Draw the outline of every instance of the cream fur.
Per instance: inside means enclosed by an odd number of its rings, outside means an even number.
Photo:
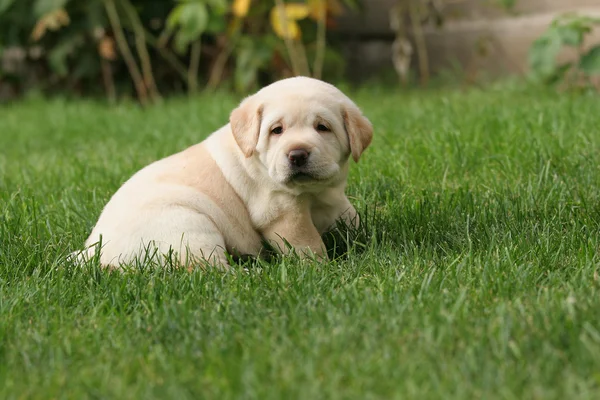
[[[144,257],[147,250],[155,251],[159,261],[171,250],[179,262],[190,267],[204,259],[227,267],[225,252],[256,255],[261,251],[263,237],[285,253],[284,238],[301,255],[327,256],[320,236],[340,218],[357,223],[356,212],[344,193],[350,154],[356,161],[371,142],[372,127],[353,102],[332,85],[310,78],[298,77],[283,80],[268,86],[246,99],[231,114],[230,123],[213,133],[203,142],[145,167],[129,179],[112,197],[102,212],[80,256],[85,259],[92,256],[100,239],[102,244],[100,260],[103,265],[115,267]],[[287,155],[293,149],[305,149],[311,153],[304,169],[312,178],[291,180],[293,171]],[[324,125],[331,131],[317,131],[318,124]],[[282,134],[270,133],[275,127],[282,127]]]

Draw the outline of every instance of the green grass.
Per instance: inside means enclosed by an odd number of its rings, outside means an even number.
[[[370,89],[351,94],[377,128],[373,145],[352,169],[348,190],[367,223],[364,239],[353,244],[345,256],[327,263],[301,263],[291,259],[256,265],[247,273],[191,272],[149,269],[136,272],[112,273],[90,266],[77,270],[63,261],[65,255],[81,246],[107,199],[127,177],[147,163],[197,142],[224,123],[236,100],[225,95],[172,100],[143,111],[134,105],[110,107],[90,101],[30,100],[0,109],[0,398],[276,398],[596,399],[600,397],[600,103],[599,97],[561,94],[503,85],[484,90],[392,93]]]

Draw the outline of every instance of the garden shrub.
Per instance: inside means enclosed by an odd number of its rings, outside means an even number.
[[[334,46],[327,46],[326,32],[334,27],[334,16],[357,8],[357,0],[307,0],[290,3],[279,0],[21,0],[0,0],[0,98],[12,98],[32,89],[47,93],[62,91],[74,94],[96,95],[105,93],[111,99],[123,96],[135,96],[143,103],[159,98],[161,94],[185,90],[192,92],[204,89],[212,90],[224,84],[240,92],[247,92],[276,79],[298,74],[335,79],[343,74],[344,61]]]

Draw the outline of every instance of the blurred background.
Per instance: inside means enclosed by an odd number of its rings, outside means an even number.
[[[338,83],[425,87],[441,83],[476,85],[510,75],[518,75],[545,85],[556,85],[563,89],[581,88],[598,90],[600,73],[600,0],[193,0],[0,0],[0,101],[8,102],[30,93],[101,97],[111,101],[133,97],[144,104],[168,95],[219,90],[247,93],[275,80],[294,75],[307,75]]]

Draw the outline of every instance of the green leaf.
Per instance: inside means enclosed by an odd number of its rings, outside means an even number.
[[[226,21],[226,19],[219,16],[213,15],[211,15],[207,24],[206,30],[207,32],[219,34],[225,32],[227,28]]]
[[[543,78],[551,75],[557,70],[556,58],[562,46],[562,40],[560,36],[556,34],[556,31],[550,31],[535,41],[531,47],[529,53],[529,63],[533,73]]]
[[[179,31],[175,34],[174,39],[174,47],[176,52],[180,54],[184,54],[186,52],[187,48],[192,41],[194,41],[194,37],[191,37],[188,35],[183,31]]]
[[[264,38],[268,38],[270,36],[260,37],[253,39],[247,36],[241,38],[236,49],[234,77],[235,90],[243,94],[256,87],[258,83],[258,72],[267,68],[273,55],[273,48],[269,46]]]
[[[51,12],[61,8],[64,8],[68,1],[69,0],[37,0],[34,4],[33,8],[35,16],[38,18],[43,16]]]
[[[599,45],[592,48],[581,56],[579,63],[579,68],[585,73],[589,75],[595,75],[600,74],[600,45]]]
[[[585,31],[573,26],[558,26],[554,28],[554,33],[560,40],[562,44],[568,45],[576,47],[580,45],[583,41]]]
[[[253,67],[251,60],[253,48],[249,47],[242,47],[237,54],[236,63],[234,74],[234,81],[237,92],[244,92],[250,88],[256,82],[258,70],[254,65]]]
[[[208,13],[205,5],[201,3],[190,3],[185,5],[179,20],[180,22],[181,29],[185,31],[192,36],[200,36],[205,31],[208,21]]]
[[[564,80],[566,75],[571,69],[573,67],[573,63],[567,62],[555,68],[552,74],[545,77],[545,82],[551,85],[556,84]]]
[[[179,23],[180,17],[183,10],[183,4],[180,4],[171,11],[168,16],[166,20],[166,25],[170,30],[174,30],[177,26]]]
[[[224,15],[228,10],[229,5],[228,4],[227,0],[206,0],[206,3],[210,6],[212,11],[216,14],[220,15]]]
[[[175,36],[175,49],[182,54],[190,43],[200,38],[206,30],[208,23],[208,12],[205,4],[198,2],[187,2],[178,5],[170,14],[167,20],[167,27],[170,29],[180,28]]]
[[[16,0],[0,0],[0,14],[7,10],[15,1]]]

